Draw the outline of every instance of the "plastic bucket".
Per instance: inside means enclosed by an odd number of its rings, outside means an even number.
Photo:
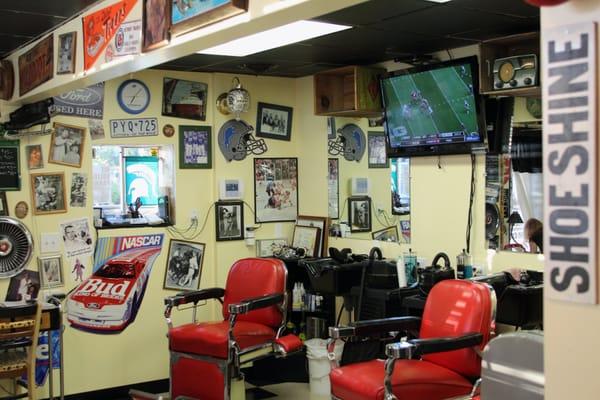
[[[309,361],[309,380],[310,392],[317,395],[330,395],[331,391],[329,375],[330,371],[330,362],[328,358],[327,345],[327,341],[323,339],[318,339],[316,338],[305,341],[304,343],[307,349],[307,357]],[[337,341],[334,350],[336,360],[339,362],[343,351],[343,341]]]

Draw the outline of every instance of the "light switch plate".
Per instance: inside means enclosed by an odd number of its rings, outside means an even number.
[[[40,246],[40,253],[56,253],[60,252],[60,237],[58,233],[41,233]]]

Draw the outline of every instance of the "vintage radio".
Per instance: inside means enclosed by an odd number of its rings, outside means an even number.
[[[538,84],[538,63],[536,54],[530,54],[526,55],[508,57],[495,60],[493,65],[494,81],[494,90],[517,88],[535,86]]]

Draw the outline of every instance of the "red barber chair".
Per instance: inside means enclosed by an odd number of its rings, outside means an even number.
[[[436,284],[429,293],[422,318],[412,317],[403,317],[357,322],[347,327],[330,327],[331,338],[329,345],[330,350],[337,339],[371,335],[384,332],[409,332],[419,329],[419,338],[390,344],[386,348],[387,360],[374,360],[338,367],[334,364],[330,376],[333,399],[350,400],[426,400],[440,400],[472,393],[474,383],[480,375],[481,367],[480,353],[493,334],[496,302],[494,291],[487,284],[458,280],[446,280]]]
[[[164,300],[167,307],[165,314],[169,326],[170,370],[170,390],[171,399],[227,400],[244,398],[244,387],[243,376],[240,370],[242,365],[267,356],[283,356],[292,351],[299,349],[303,345],[295,335],[280,336],[285,326],[286,312],[286,281],[287,271],[282,261],[274,259],[260,258],[249,258],[237,261],[230,269],[225,289],[213,288],[179,294]],[[214,322],[196,322],[194,312],[194,322],[173,328],[170,317],[171,309],[186,304],[194,304],[207,299],[218,299],[222,304],[223,320]]]

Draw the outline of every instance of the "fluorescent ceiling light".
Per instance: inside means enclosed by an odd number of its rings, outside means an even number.
[[[202,54],[206,54],[230,56],[245,56],[256,53],[321,36],[352,28],[350,26],[326,23],[322,22],[302,20],[247,36],[213,47],[202,50],[197,53]]]
[[[424,0],[426,1],[438,3],[445,3],[450,1],[452,0]]]

